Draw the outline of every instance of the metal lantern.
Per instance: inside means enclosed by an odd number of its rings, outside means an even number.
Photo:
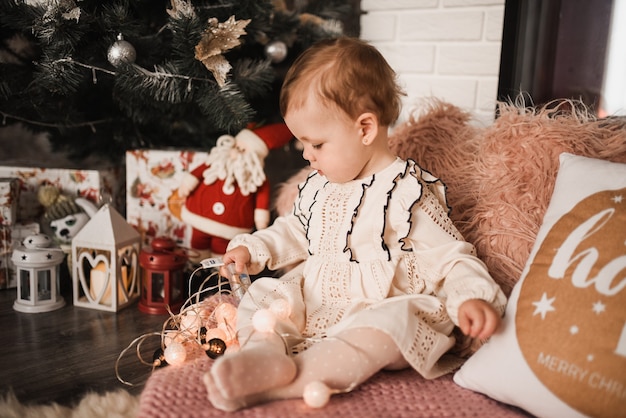
[[[99,210],[72,240],[72,269],[74,305],[77,306],[115,312],[131,304],[139,298],[138,260],[141,243],[140,235],[112,206],[104,205]]]
[[[187,260],[187,256],[184,250],[177,248],[173,240],[166,237],[157,237],[151,242],[151,247],[142,249],[139,260],[142,271],[141,278],[141,294],[138,306],[142,312],[150,314],[168,314],[168,308],[176,314],[184,302],[184,282],[183,278],[184,270]]]
[[[25,238],[21,245],[12,252],[12,260],[17,270],[17,299],[13,306],[16,311],[30,313],[46,312],[58,309],[65,305],[65,301],[60,294],[59,280],[60,266],[66,256],[61,249],[53,246],[49,237],[43,234],[34,234]]]

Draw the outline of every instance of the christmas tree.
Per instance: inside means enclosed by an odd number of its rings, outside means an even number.
[[[284,72],[299,53],[318,40],[345,34],[341,21],[355,11],[343,0],[286,2],[273,0],[108,0],[0,0],[0,110],[4,125],[20,123],[32,130],[48,132],[54,148],[79,160],[94,155],[105,155],[118,160],[126,150],[140,148],[193,148],[210,149],[220,134],[235,134],[250,123],[273,122],[279,120],[277,97]]]

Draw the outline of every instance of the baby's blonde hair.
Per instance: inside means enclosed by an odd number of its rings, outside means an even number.
[[[308,94],[313,93],[326,104],[334,104],[352,118],[356,119],[361,113],[370,112],[376,115],[381,126],[390,126],[398,119],[401,109],[401,97],[404,93],[396,81],[396,74],[378,50],[371,45],[356,38],[343,37],[335,39],[320,41],[303,52],[296,60],[287,73],[280,93],[280,111],[284,117],[289,110],[303,105]]]

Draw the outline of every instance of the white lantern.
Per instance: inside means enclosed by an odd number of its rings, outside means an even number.
[[[65,301],[60,294],[59,281],[59,267],[66,256],[61,249],[53,246],[49,237],[43,234],[35,234],[25,238],[21,245],[12,252],[12,260],[17,270],[17,292],[18,296],[13,306],[16,311],[30,313],[46,312],[58,309],[65,305]]]
[[[72,241],[72,259],[73,297],[75,306],[115,312],[135,302],[139,297],[138,260],[141,243],[140,234],[113,208],[108,205],[104,205],[77,234]]]

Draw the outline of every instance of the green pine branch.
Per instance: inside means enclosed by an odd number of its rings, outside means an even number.
[[[320,22],[299,18],[305,10],[275,10],[271,0],[192,0],[193,13],[172,16],[167,11],[173,7],[169,0],[92,0],[49,2],[28,5],[24,0],[0,0],[0,113],[5,124],[22,123],[35,130],[47,130],[56,149],[70,151],[76,158],[99,154],[118,160],[125,150],[142,147],[211,148],[221,133],[235,134],[251,122],[280,120],[277,103],[281,79],[286,69],[299,53],[317,40],[340,35],[341,30],[334,20],[342,14],[341,2],[315,1]],[[210,17],[225,22],[231,15],[238,20],[250,19],[240,45],[222,54],[232,66],[225,85],[220,87],[210,71],[194,55]],[[136,49],[136,62],[115,66],[107,60],[107,53],[119,34]],[[284,62],[272,64],[265,52],[265,45],[271,41],[282,41],[288,46],[289,55]]]

